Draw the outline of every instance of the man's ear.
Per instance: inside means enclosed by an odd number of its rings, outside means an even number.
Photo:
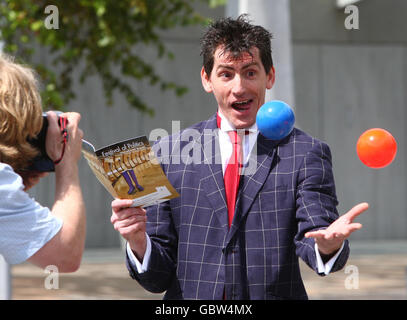
[[[273,87],[275,80],[275,71],[274,67],[275,66],[271,67],[269,73],[267,75],[267,84],[266,88],[269,89],[271,89]]]
[[[212,84],[209,77],[205,71],[203,66],[202,68],[201,71],[201,79],[203,87],[206,92],[211,93],[213,91]]]

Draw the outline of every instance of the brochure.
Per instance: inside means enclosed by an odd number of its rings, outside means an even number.
[[[146,136],[143,136],[119,142],[96,150],[92,144],[83,139],[82,148],[82,152],[95,176],[114,198],[127,199],[133,199],[133,206],[137,206],[144,207],[160,203],[179,196],[177,192],[170,183],[164,173],[152,149]]]

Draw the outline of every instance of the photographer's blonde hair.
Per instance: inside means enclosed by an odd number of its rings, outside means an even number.
[[[34,72],[31,68],[15,63],[13,58],[0,52],[0,161],[9,164],[17,172],[26,168],[33,159],[39,152],[31,146],[27,139],[35,137],[41,129],[42,125],[42,110],[41,99],[38,88],[38,83]]]

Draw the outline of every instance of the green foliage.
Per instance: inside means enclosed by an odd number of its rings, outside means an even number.
[[[227,1],[228,0],[209,0],[209,6],[212,8],[214,8],[218,6],[225,5],[226,5]]]
[[[114,91],[118,91],[125,96],[130,105],[142,111],[152,114],[152,109],[148,107],[132,89],[128,80],[133,79],[145,81],[152,85],[157,85],[163,90],[172,90],[178,97],[186,92],[186,88],[170,81],[166,81],[157,74],[154,67],[137,54],[135,47],[139,45],[154,47],[158,58],[173,59],[173,54],[167,50],[159,35],[161,31],[176,27],[207,23],[207,19],[198,14],[193,8],[194,0],[74,0],[69,1],[57,0],[50,1],[38,0],[13,0],[11,1],[0,1],[0,38],[4,43],[4,51],[17,57],[35,68],[45,86],[42,95],[45,109],[59,109],[75,96],[72,86],[72,70],[79,65],[83,68],[80,73],[80,82],[92,75],[99,75],[102,82],[107,103],[112,104]],[[35,62],[33,58],[34,49],[42,46],[49,50],[51,59],[46,65]],[[226,0],[199,0],[213,6],[220,4]],[[51,10],[56,7],[57,11]]]

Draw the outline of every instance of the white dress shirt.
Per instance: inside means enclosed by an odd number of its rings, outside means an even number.
[[[232,131],[236,129],[225,117],[218,109],[218,114],[222,120],[219,132],[219,145],[223,147],[220,148],[223,174],[225,173],[227,164],[233,152],[233,147],[228,134],[228,131]],[[245,135],[244,134],[242,139],[243,161],[243,165],[247,164],[251,152],[257,140],[258,132],[257,124],[255,123],[250,127],[244,130],[249,132]],[[147,241],[147,247],[142,264],[138,259],[137,259],[130,248],[129,244],[127,244],[127,252],[130,259],[137,268],[138,273],[142,273],[148,270],[148,264],[151,253],[151,241],[148,235],[146,233]],[[317,244],[315,242],[315,248],[318,270],[319,273],[329,274],[336,260],[343,248],[344,243],[340,249],[328,262],[324,264],[318,250]]]

